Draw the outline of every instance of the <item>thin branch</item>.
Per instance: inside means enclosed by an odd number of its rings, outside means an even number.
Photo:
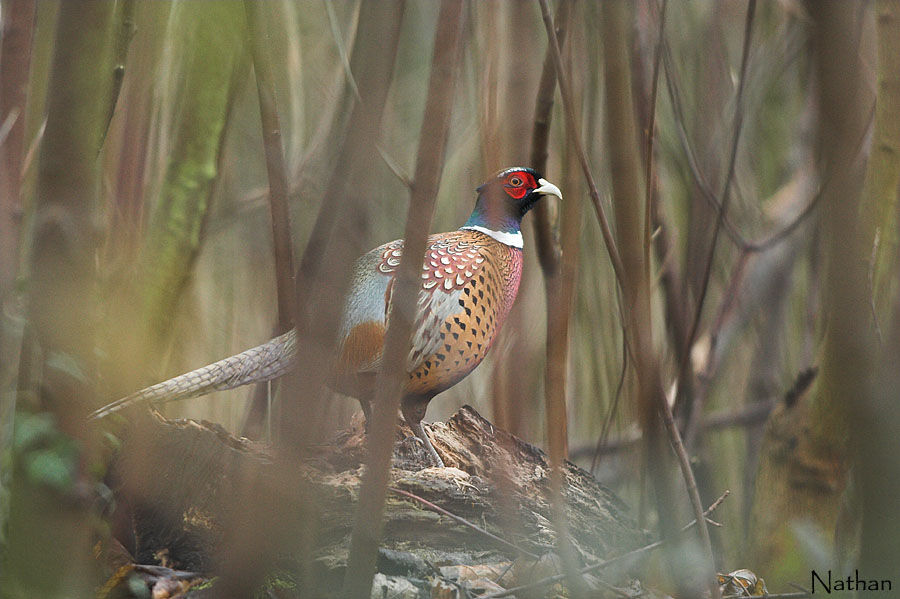
[[[6,139],[21,115],[20,110],[16,107],[12,108],[6,116],[6,117],[0,125],[0,146],[2,146],[6,140]]]
[[[552,49],[548,46],[544,61],[537,91],[532,131],[530,158],[531,166],[541,173],[545,173],[547,164],[550,129],[555,92],[557,85],[557,70],[552,53]],[[559,266],[561,255],[559,240],[554,235],[550,221],[550,204],[544,200],[535,206],[535,230],[537,253],[545,278],[555,273]],[[569,9],[570,2],[564,0],[558,4],[555,21],[557,25],[556,34],[560,46],[565,42],[566,30],[565,26]]]
[[[108,132],[119,97],[125,73],[125,66],[129,48],[136,30],[134,14],[136,1],[132,0],[123,0],[117,8],[117,20],[113,61],[113,80],[107,112],[105,119],[104,138]]]
[[[409,190],[411,190],[413,185],[412,179],[410,177],[390,154],[384,149],[380,143],[375,143],[375,147],[379,155],[384,163],[395,177]]]
[[[595,572],[629,559],[637,557],[650,552],[666,544],[667,540],[660,540],[629,552],[582,568],[578,573],[585,574]],[[560,574],[541,579],[537,581],[498,592],[481,595],[476,599],[497,599],[550,585],[563,580],[566,575]],[[730,491],[726,491],[702,513],[704,519],[719,507],[724,500],[730,495]],[[685,532],[698,523],[696,519],[682,527],[680,532]]]
[[[407,491],[394,487],[388,487],[388,490],[399,495],[412,499],[421,503],[430,509],[448,517],[464,525],[489,538],[515,552],[537,560],[541,557],[522,548],[496,535],[473,523],[419,496]]]
[[[269,199],[272,222],[277,290],[279,334],[290,329],[297,316],[297,310],[289,210],[287,202],[288,194],[288,178],[285,165],[269,47],[268,28],[260,11],[265,10],[266,5],[246,0],[244,4],[247,20],[259,101],[269,187]]]
[[[673,120],[690,171],[700,191],[703,198],[717,213],[721,213],[721,204],[702,172],[697,157],[689,140],[684,124],[686,120],[684,115],[678,83],[674,73],[670,49],[666,43],[663,59],[667,93],[674,116]],[[734,244],[740,247],[745,241],[734,224],[726,216],[723,222],[727,233]]]
[[[694,343],[702,314],[708,289],[717,242],[726,215],[730,197],[729,193],[733,178],[743,121],[743,96],[746,85],[747,70],[756,4],[756,0],[749,0],[747,9],[741,62],[738,87],[736,95],[733,128],[733,136],[726,178],[721,195],[720,207],[714,228],[703,273],[699,296],[689,330],[680,366],[678,379],[683,381],[687,374],[689,349]]]
[[[602,449],[607,443],[608,436],[611,429],[612,422],[618,409],[623,391],[626,377],[628,361],[628,354],[627,343],[625,337],[625,332],[623,329],[622,358],[622,366],[617,384],[616,390],[612,404],[609,409],[602,426],[601,433],[598,438],[594,453],[591,461],[590,472],[594,473]],[[570,457],[574,460],[574,452]]]
[[[576,152],[589,188],[591,198],[601,229],[605,245],[620,287],[624,285],[624,268],[604,209],[590,168],[585,149],[575,117],[576,112],[574,106],[568,80],[563,68],[563,62],[552,16],[550,10],[548,0],[539,0],[542,16],[547,34],[549,46],[553,56],[566,119],[567,136],[570,140]]]
[[[361,100],[358,87],[352,72],[348,53],[338,26],[333,4],[330,0],[323,0],[328,20],[331,33],[337,48],[346,79],[357,100]]]
[[[681,94],[671,61],[670,49],[666,43],[663,55],[663,63],[668,97],[675,117],[673,119],[681,146],[687,161],[688,169],[703,198],[711,208],[718,213],[722,213],[722,206],[718,198],[700,169],[698,160],[684,128],[685,119],[681,99]],[[812,197],[802,211],[788,224],[761,240],[747,240],[726,214],[722,224],[729,238],[738,249],[747,252],[763,252],[777,244],[794,232],[809,216],[818,205],[823,190],[834,175],[830,170],[820,186],[820,190]],[[857,156],[862,154],[869,127],[861,132],[855,147]],[[870,127],[875,115],[875,103],[870,107],[869,118]]]
[[[704,417],[700,425],[700,431],[706,431],[748,426],[764,422],[777,404],[778,400],[772,399],[754,403],[740,409],[734,410],[727,409],[714,412]],[[585,458],[591,455],[601,456],[619,452],[630,449],[640,443],[642,439],[641,433],[637,430],[632,433],[623,435],[596,446],[592,445],[584,445],[573,449],[570,456],[573,461]]]
[[[420,131],[418,155],[404,237],[404,249],[393,288],[390,312],[384,346],[382,369],[378,375],[368,438],[368,460],[361,487],[342,594],[349,599],[369,597],[376,567],[377,549],[382,530],[382,517],[390,470],[392,449],[397,425],[396,414],[400,406],[402,382],[406,375],[406,359],[409,349],[420,279],[421,259],[425,250],[444,158],[460,57],[465,4],[454,0],[443,0],[439,9],[430,76],[422,126]]]
[[[651,222],[653,191],[653,156],[655,133],[655,126],[659,73],[665,31],[666,13],[668,0],[662,0],[662,5],[660,11],[658,36],[655,50],[649,107],[649,119],[646,136],[645,204],[644,209],[644,278],[649,281],[651,260],[650,255],[652,226]]]

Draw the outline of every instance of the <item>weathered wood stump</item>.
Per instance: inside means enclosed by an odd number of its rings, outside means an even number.
[[[365,436],[361,422],[342,432],[330,444],[316,449],[297,474],[306,490],[302,495],[292,494],[281,485],[284,474],[266,447],[232,436],[213,423],[153,418],[141,424],[141,433],[125,443],[113,471],[119,515],[118,536],[136,563],[159,565],[183,571],[213,574],[227,562],[222,549],[244,541],[235,530],[250,530],[233,498],[251,487],[268,517],[266,531],[303,529],[312,541],[313,571],[291,571],[296,562],[288,556],[271,565],[281,597],[335,596],[345,571],[365,452]],[[548,573],[546,562],[535,566],[536,557],[552,555],[556,543],[549,498],[549,463],[543,451],[495,428],[467,405],[445,422],[431,424],[432,439],[448,468],[432,468],[422,444],[403,426],[395,450],[375,595],[381,597],[380,584],[389,596],[456,597],[463,586],[471,593],[496,591]],[[648,536],[634,525],[621,501],[580,468],[567,463],[565,496],[573,546],[583,563],[592,563],[646,544]],[[191,591],[182,572],[178,584],[164,583],[177,591],[158,596],[213,596],[202,590]],[[155,588],[165,578],[158,569],[147,575],[146,570],[131,572]],[[428,501],[482,529],[478,530],[426,505]],[[622,584],[623,572],[615,575]]]

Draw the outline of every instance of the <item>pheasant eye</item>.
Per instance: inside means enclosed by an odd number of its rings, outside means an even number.
[[[521,178],[517,176],[514,176],[509,179],[509,184],[516,187],[520,186],[524,183],[523,182]]]

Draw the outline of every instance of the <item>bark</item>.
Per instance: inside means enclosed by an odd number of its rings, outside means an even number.
[[[455,581],[474,595],[509,588],[541,578],[554,563],[547,555],[535,566],[535,559],[555,543],[546,493],[550,469],[548,458],[541,450],[498,429],[467,406],[443,423],[434,423],[433,436],[451,468],[431,470],[428,454],[403,426],[393,453],[385,515],[385,536],[378,552],[376,585],[411,584],[415,597],[431,596]],[[136,534],[131,556],[114,542],[103,548],[109,574],[132,561],[144,565],[118,579],[118,588],[124,590],[131,574],[152,587],[162,578],[177,580],[209,579],[216,566],[217,547],[226,541],[230,495],[249,481],[256,491],[254,503],[264,503],[267,496],[284,492],[279,470],[267,448],[232,436],[213,424],[152,418],[142,424],[152,441],[147,452],[135,462],[133,452],[124,452],[113,468],[118,473],[143,470],[141,486],[115,489],[117,505],[134,507],[129,519]],[[269,574],[265,586],[285,597],[336,597],[346,570],[357,496],[360,492],[366,441],[360,422],[311,453],[299,470],[310,491],[303,500],[320,504],[321,534],[316,538],[314,580],[305,579],[291,556],[261,565]],[[581,469],[567,463],[563,472],[568,520],[572,523],[574,546],[582,563],[592,563],[645,545],[650,539],[629,519],[625,505]],[[505,529],[507,518],[497,507],[497,493],[504,492],[490,482],[502,477],[513,483],[508,490],[522,528]],[[297,524],[297,497],[280,508],[284,531]],[[422,498],[475,525],[479,530],[440,513],[414,497]],[[622,585],[627,578],[623,570],[603,573],[604,581]],[[213,596],[221,590],[221,581],[212,582]],[[159,569],[161,561],[178,572]],[[209,596],[198,590],[187,597]]]

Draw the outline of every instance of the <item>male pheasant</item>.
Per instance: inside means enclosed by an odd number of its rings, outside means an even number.
[[[521,220],[542,196],[553,195],[561,199],[561,191],[530,168],[516,167],[503,170],[478,188],[475,207],[469,219],[459,230],[430,236],[423,261],[418,306],[401,405],[404,418],[424,444],[436,464],[444,465],[420,424],[431,399],[468,375],[486,356],[517,295],[523,266]],[[358,398],[368,421],[377,374],[380,368],[392,290],[403,249],[403,240],[396,240],[369,251],[356,262],[342,320],[339,357],[330,384],[336,391]],[[281,376],[291,367],[296,340],[293,330],[260,346],[142,390],[97,410],[91,417],[100,418],[135,403],[147,401],[161,403],[268,380]]]

